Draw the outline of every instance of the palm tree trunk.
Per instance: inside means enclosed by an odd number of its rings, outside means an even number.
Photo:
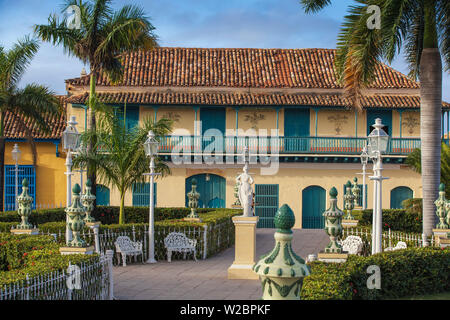
[[[96,128],[96,123],[95,100],[95,94],[96,78],[95,73],[96,72],[92,71],[90,79],[89,107],[90,113],[89,129],[95,132]],[[92,195],[96,195],[97,184],[96,183],[96,169],[94,164],[90,163],[87,167],[87,175],[90,180],[92,184]],[[88,151],[96,151],[94,150],[96,143],[96,138],[93,138],[89,143],[88,147]],[[95,200],[94,205],[94,211],[97,205]]]
[[[5,151],[6,139],[4,135],[4,112],[0,112],[0,212],[5,211],[3,210],[4,206],[4,190],[5,186],[4,181],[4,173],[5,165],[4,167],[5,155]]]
[[[119,220],[119,225],[124,224],[124,210],[125,196],[125,192],[123,191],[121,191],[121,201],[120,205]]]
[[[424,13],[424,49],[421,56],[420,67],[421,122],[421,151],[423,202],[423,233],[428,237],[432,235],[432,230],[435,226],[436,222],[435,207],[434,202],[438,197],[438,191],[440,179],[441,137],[442,84],[442,63],[438,45],[436,23],[435,0],[425,0]]]

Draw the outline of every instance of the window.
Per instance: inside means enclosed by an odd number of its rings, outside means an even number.
[[[5,201],[4,205],[5,211],[11,211],[15,210],[15,165],[5,165]],[[22,194],[22,182],[25,177],[28,181],[29,185],[29,195],[34,198],[33,205],[34,210],[36,206],[36,175],[34,166],[23,165],[18,167],[18,195]]]
[[[150,183],[135,183],[133,186],[133,194],[132,205],[135,206],[141,206],[148,207],[150,204]],[[157,203],[157,185],[158,184],[154,183],[154,204],[156,207]]]

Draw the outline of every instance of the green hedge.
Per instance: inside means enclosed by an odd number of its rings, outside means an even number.
[[[34,225],[39,225],[50,222],[54,222],[65,221],[66,217],[64,208],[57,208],[59,209],[38,210],[34,210],[29,220]],[[95,219],[103,224],[118,224],[119,220],[119,207],[99,206],[92,214]],[[186,217],[190,212],[190,208],[181,207],[179,208],[155,208],[155,221],[159,221],[173,219],[180,219]],[[149,207],[125,207],[125,223],[148,223],[149,215]],[[0,213],[0,222],[20,222],[20,216],[14,211],[9,212]],[[201,208],[197,210],[200,213],[204,213],[216,211],[216,209]]]
[[[312,275],[305,278],[302,290],[302,299],[309,300],[353,300],[393,299],[407,296],[429,294],[450,291],[450,249],[444,249],[429,247],[425,248],[414,248],[382,253],[366,257],[351,255],[346,262],[341,264],[332,264],[317,262],[311,263]],[[381,290],[368,290],[367,285],[368,275],[367,268],[372,265],[378,265],[381,270]]]
[[[417,233],[422,233],[422,213],[403,209],[383,209],[383,230],[388,230],[389,228],[393,231],[397,231]],[[367,209],[369,210],[355,211],[354,215],[356,219],[360,220],[360,226],[370,226],[372,223],[372,209]]]
[[[40,236],[18,235],[13,235],[5,233],[0,233],[0,270],[5,271],[24,267],[25,259],[26,255],[31,251],[35,250],[42,249],[46,246],[50,246],[54,249],[58,245],[54,242],[54,238],[50,236]]]

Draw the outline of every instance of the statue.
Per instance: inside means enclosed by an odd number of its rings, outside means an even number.
[[[191,210],[191,211],[190,215],[186,218],[189,219],[200,220],[196,210],[198,207],[200,196],[196,189],[197,187],[197,183],[196,179],[192,179],[191,186],[191,191],[187,193],[188,201],[188,206]]]
[[[239,175],[236,179],[236,181],[239,185],[239,200],[243,208],[243,217],[253,217],[252,203],[253,205],[253,195],[252,184],[255,184],[253,179],[248,172],[248,163],[245,163],[243,170],[243,173]]]

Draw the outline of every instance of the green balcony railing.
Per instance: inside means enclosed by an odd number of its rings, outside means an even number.
[[[337,154],[353,155],[360,154],[367,141],[365,138],[325,137],[239,137],[233,136],[217,138],[204,136],[167,136],[161,139],[161,143],[159,149],[160,153],[180,153],[189,152],[194,153],[209,152],[211,153],[242,154],[244,147],[248,146],[250,153],[269,154]],[[406,155],[410,153],[415,149],[420,147],[420,139],[412,138],[391,138],[389,144],[387,155]]]

